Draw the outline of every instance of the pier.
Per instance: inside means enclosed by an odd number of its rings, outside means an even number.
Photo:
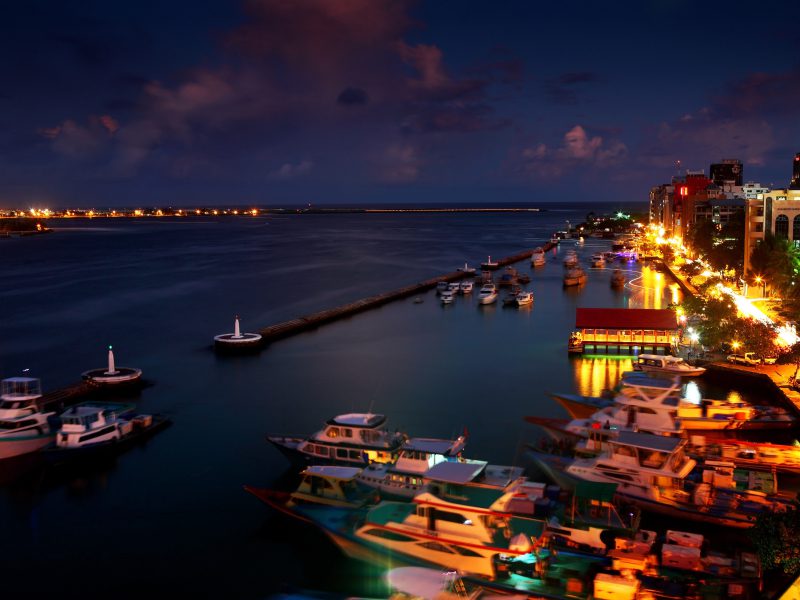
[[[704,364],[707,370],[727,375],[748,378],[755,382],[768,384],[772,386],[776,395],[784,400],[785,404],[796,416],[800,417],[800,392],[792,388],[790,381],[797,367],[793,364],[754,366],[739,365],[720,361]]]
[[[279,339],[288,337],[306,331],[317,328],[322,325],[382,306],[391,302],[420,294],[435,288],[440,281],[453,282],[467,277],[467,273],[460,271],[455,271],[450,273],[432,278],[391,291],[365,298],[340,306],[269,326],[258,331],[262,338],[262,345]],[[496,260],[499,268],[530,258],[534,250],[530,249],[501,259]],[[548,242],[540,246],[546,251],[554,247],[554,243]]]
[[[76,403],[84,398],[97,392],[98,388],[92,385],[88,382],[80,382],[69,386],[43,394],[38,401],[39,406],[43,409],[48,410],[60,411],[66,407]]]

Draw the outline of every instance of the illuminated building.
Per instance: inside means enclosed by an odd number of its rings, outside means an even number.
[[[790,185],[790,189],[795,190],[800,190],[800,153],[796,153],[794,157],[793,162],[792,177]]]
[[[745,228],[744,270],[746,274],[750,267],[750,256],[753,250],[764,237],[767,232],[779,237],[793,241],[795,245],[800,246],[800,189],[774,189],[764,194],[760,194],[756,199],[750,199],[746,200]]]
[[[710,178],[715,184],[721,188],[732,185],[742,187],[743,168],[742,163],[739,159],[724,159],[719,163],[712,163],[710,166]]]

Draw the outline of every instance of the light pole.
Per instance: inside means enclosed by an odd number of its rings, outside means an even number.
[[[766,287],[766,283],[764,279],[760,276],[756,276],[755,281],[757,284],[761,284],[762,286],[762,297],[766,297],[765,289]]]

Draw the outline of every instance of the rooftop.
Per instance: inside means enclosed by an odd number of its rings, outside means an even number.
[[[675,311],[667,309],[641,309],[599,308],[576,308],[576,328],[581,329],[662,329],[673,330],[677,329],[677,320]]]

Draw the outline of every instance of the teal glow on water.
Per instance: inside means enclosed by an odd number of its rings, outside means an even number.
[[[418,305],[410,298],[272,345],[256,357],[222,358],[210,351],[212,335],[232,331],[235,313],[247,331],[399,287],[493,257],[503,257],[544,243],[568,219],[579,223],[588,209],[533,213],[491,214],[314,215],[228,220],[126,220],[54,222],[58,232],[37,238],[0,240],[3,285],[0,289],[0,375],[8,378],[29,367],[48,391],[77,381],[82,371],[105,365],[107,346],[113,344],[117,365],[139,367],[154,385],[141,392],[141,410],[170,414],[175,425],[104,467],[57,473],[36,469],[20,476],[6,465],[0,467],[0,548],[8,584],[28,593],[33,580],[38,594],[132,597],[164,589],[185,595],[261,597],[286,585],[375,595],[382,590],[380,572],[342,558],[325,536],[275,515],[241,489],[244,483],[267,487],[281,482],[289,465],[264,439],[266,432],[311,433],[335,413],[369,410],[387,414],[390,425],[418,436],[445,437],[470,432],[466,455],[506,464],[514,462],[518,446],[539,434],[521,418],[526,415],[566,416],[547,394],[552,391],[595,393],[614,385],[631,362],[613,357],[569,358],[565,349],[577,306],[664,307],[674,294],[660,276],[633,264],[624,267],[633,283],[620,292],[609,288],[612,267],[589,271],[589,281],[582,289],[562,288],[562,254],[549,252],[547,266],[533,271],[527,262],[516,266],[531,275],[534,305],[522,310],[476,304],[477,291],[443,308],[432,291]],[[609,241],[589,239],[576,250],[587,269],[591,254],[609,248]]]

